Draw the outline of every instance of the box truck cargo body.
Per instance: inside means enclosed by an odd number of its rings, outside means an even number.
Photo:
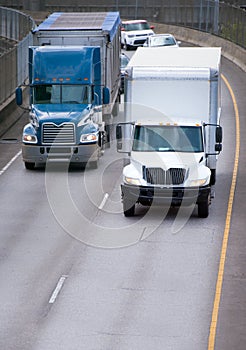
[[[215,184],[217,157],[221,150],[222,130],[219,124],[221,111],[220,92],[220,60],[221,52],[220,48],[171,48],[159,48],[139,48],[130,61],[126,70],[125,85],[125,123],[117,125],[118,152],[127,151],[130,155],[130,163],[123,170],[122,196],[124,212],[127,216],[134,214],[135,206],[138,202],[145,205],[149,205],[153,202],[158,203],[168,203],[172,205],[188,205],[194,203],[198,203],[198,216],[207,218],[211,195],[211,186]]]

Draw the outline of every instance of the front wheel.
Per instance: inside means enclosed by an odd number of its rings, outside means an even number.
[[[25,168],[28,170],[34,170],[35,166],[35,163],[29,162],[25,162]]]
[[[211,187],[213,185],[215,185],[216,181],[216,169],[212,169],[211,172],[210,183]]]
[[[131,201],[123,199],[123,210],[124,214],[126,217],[130,217],[134,216],[135,212],[135,203],[132,203]]]
[[[127,52],[130,48],[130,47],[125,41],[124,46],[124,48]]]
[[[105,126],[105,148],[110,148],[111,134],[111,125],[109,124]]]
[[[199,203],[198,204],[198,216],[201,218],[207,218],[209,214],[209,200],[207,199],[206,201]]]

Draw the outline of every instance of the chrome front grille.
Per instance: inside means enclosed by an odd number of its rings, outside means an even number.
[[[143,177],[147,182],[148,183],[154,185],[179,185],[183,183],[185,178],[186,170],[182,168],[171,168],[167,170],[166,171],[161,168],[147,168],[143,167]]]
[[[67,144],[75,144],[75,128],[73,123],[63,123],[59,125],[57,125],[53,123],[45,123],[43,124],[42,135],[42,143],[45,144],[54,144],[52,143],[64,145]]]

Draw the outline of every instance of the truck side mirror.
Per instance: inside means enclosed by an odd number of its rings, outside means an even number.
[[[22,105],[23,101],[22,89],[19,87],[17,87],[15,91],[16,104],[19,106]]]
[[[103,104],[109,104],[110,102],[110,92],[109,88],[105,87],[103,89]]]
[[[120,153],[126,153],[129,155],[130,155],[132,147],[132,136],[133,124],[129,122],[130,123],[120,123],[116,125],[116,131],[117,147],[117,151]]]
[[[216,143],[221,143],[222,141],[222,128],[221,126],[217,126],[216,129]]]

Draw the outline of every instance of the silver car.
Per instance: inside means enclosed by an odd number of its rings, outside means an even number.
[[[162,46],[175,47],[179,47],[180,41],[176,41],[175,37],[171,34],[155,34],[153,35],[148,37],[143,45],[145,47],[157,47]]]

